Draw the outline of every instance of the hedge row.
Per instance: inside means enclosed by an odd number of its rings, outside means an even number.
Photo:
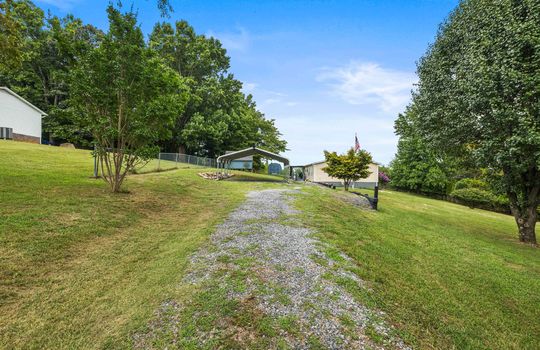
[[[450,193],[449,199],[454,202],[468,206],[472,208],[479,208],[509,214],[510,210],[508,199],[504,196],[498,196],[489,191],[475,187],[468,188],[460,188],[456,189]]]
[[[467,206],[471,208],[476,208],[508,214],[511,214],[508,198],[503,195],[498,195],[492,192],[488,184],[482,180],[476,179],[466,178],[460,180],[454,184],[453,189],[450,193],[446,195],[430,192],[417,191],[417,193],[433,198],[444,200]],[[394,186],[390,186],[397,190],[403,190],[410,192],[408,190]],[[537,211],[539,215],[538,219],[540,222],[540,207]]]

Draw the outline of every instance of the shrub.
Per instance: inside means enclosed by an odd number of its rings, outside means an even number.
[[[383,186],[390,182],[391,181],[389,177],[386,173],[381,171],[380,173],[379,171],[379,183]]]
[[[454,188],[454,190],[468,189],[471,188],[479,189],[484,191],[489,192],[489,185],[485,182],[481,180],[477,179],[468,178],[464,178],[455,183]]]
[[[474,208],[478,208],[500,212],[505,213],[510,213],[508,199],[504,196],[498,196],[489,191],[474,187],[462,188],[452,191],[450,195],[452,201]]]
[[[487,204],[494,203],[498,199],[492,193],[478,188],[460,188],[453,191],[450,195],[455,198],[462,201],[471,206],[485,205]]]

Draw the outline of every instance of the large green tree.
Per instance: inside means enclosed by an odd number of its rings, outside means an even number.
[[[185,21],[178,21],[173,24],[157,23],[148,41],[149,48],[156,52],[169,67],[178,73],[189,87],[190,97],[186,105],[176,116],[173,124],[169,126],[170,136],[159,142],[161,149],[166,151],[211,156],[221,155],[225,150],[232,150],[257,144],[274,152],[285,151],[286,145],[274,123],[257,110],[251,96],[246,96],[242,91],[242,84],[229,73],[229,58],[218,39],[194,33],[194,29]],[[87,147],[93,140],[92,132],[88,128],[88,123],[79,123],[80,119],[74,114],[80,101],[71,99],[71,86],[73,69],[87,53],[99,45],[104,35],[101,31],[68,14],[65,18],[48,17],[29,0],[12,0],[4,2],[0,1],[0,85],[8,86],[49,114],[44,120],[45,138],[57,142],[69,141]],[[170,9],[168,1],[157,1],[167,13]]]
[[[286,142],[281,139],[281,135],[275,125],[273,120],[266,119],[262,113],[257,110],[251,96],[245,96],[241,90],[242,83],[228,76],[206,84],[207,90],[202,96],[205,102],[193,116],[181,131],[181,136],[187,150],[192,153],[213,157],[224,153],[228,150],[237,150],[255,145],[273,152],[279,153],[286,149]]]
[[[109,21],[109,31],[99,46],[84,57],[78,65],[73,75],[72,84],[72,100],[77,107],[78,123],[92,132],[94,138],[102,176],[109,184],[113,192],[120,191],[125,176],[134,168],[137,163],[155,156],[159,150],[156,145],[159,140],[170,136],[170,128],[174,120],[183,110],[188,99],[187,86],[176,72],[168,67],[165,63],[154,51],[147,47],[141,30],[137,23],[136,15],[132,12],[122,13],[110,5],[107,10]]]
[[[160,54],[170,67],[186,78],[190,86],[191,97],[183,113],[176,119],[172,132],[172,137],[161,145],[170,151],[214,157],[222,154],[227,150],[235,150],[255,144],[275,152],[285,151],[286,143],[272,121],[267,119],[257,110],[251,96],[246,96],[242,91],[242,83],[234,78],[228,71],[230,60],[220,42],[214,38],[196,34],[193,28],[185,21],[176,21],[174,26],[168,23],[157,23],[150,36],[149,45]]]
[[[399,115],[395,123],[395,133],[400,136],[397,147],[397,153],[391,163],[391,170],[392,186],[399,188],[417,192],[444,194],[449,192],[457,174],[457,161],[432,148],[421,138],[417,129],[415,106],[410,106],[405,113]]]
[[[419,130],[423,138],[435,148],[473,159],[479,167],[489,169],[495,179],[499,179],[499,186],[507,195],[518,227],[520,242],[537,243],[535,229],[540,192],[540,1],[536,0],[463,0],[441,27],[435,42],[420,61],[418,67],[419,83],[414,98],[415,105],[418,110]]]
[[[0,60],[3,66],[12,67],[20,66],[23,54],[22,45],[23,41],[22,28],[20,22],[17,21],[13,14],[13,0],[0,1]]]
[[[70,94],[70,74],[77,61],[87,52],[98,44],[103,33],[91,25],[84,25],[81,20],[69,15],[63,18],[54,17],[45,17],[43,11],[27,0],[18,0],[0,3],[5,10],[5,16],[13,26],[6,28],[0,20],[0,33],[5,32],[0,41],[11,36],[18,40],[12,56],[9,50],[2,54],[11,55],[11,59],[5,56],[0,61],[0,85],[9,87],[49,114],[44,120],[44,130],[51,138],[83,144],[87,142],[89,137],[87,131],[73,123],[72,110],[69,100]]]
[[[150,47],[158,52],[171,68],[175,70],[182,76],[186,78],[190,86],[191,98],[182,114],[176,118],[171,138],[162,144],[163,148],[167,150],[181,153],[194,152],[192,148],[188,150],[187,145],[191,141],[183,137],[182,133],[187,124],[194,119],[194,123],[201,123],[200,115],[214,109],[211,98],[214,94],[219,94],[219,83],[229,67],[229,58],[218,40],[196,34],[194,29],[185,21],[177,21],[174,25],[165,22],[156,24],[150,36],[149,43]],[[208,139],[215,138],[216,132],[209,125],[208,134]],[[198,146],[197,150],[201,151]]]

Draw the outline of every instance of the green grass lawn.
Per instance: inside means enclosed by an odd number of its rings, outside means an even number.
[[[259,174],[255,174],[250,172],[244,171],[230,171],[235,175],[225,180],[228,181],[234,182],[239,181],[243,181],[247,182],[252,181],[275,182],[283,182],[285,181],[284,177],[279,175]]]
[[[204,167],[187,163],[177,162],[166,160],[153,159],[149,161],[141,164],[135,167],[134,173],[139,174],[172,170],[177,169],[196,169],[200,170],[206,168]]]
[[[282,185],[271,181],[279,178],[240,172],[229,181],[209,181],[197,176],[201,169],[183,169],[129,176],[126,183],[127,193],[112,195],[103,181],[91,179],[93,163],[89,151],[0,141],[0,297],[0,348],[48,349],[103,348],[128,348],[132,346],[131,334],[145,329],[162,302],[170,298],[202,303],[188,286],[179,287],[191,253],[206,243],[214,228],[245,198],[246,191]],[[304,224],[316,229],[322,240],[331,244],[327,254],[338,259],[337,250],[345,251],[356,263],[354,270],[366,283],[368,290],[340,279],[356,298],[371,307],[385,311],[387,320],[395,325],[406,340],[417,348],[460,349],[536,349],[540,341],[540,250],[518,243],[515,224],[512,217],[403,193],[380,191],[379,212],[361,210],[339,199],[333,190],[306,185],[295,203],[303,212]],[[203,305],[212,309],[217,304]]]
[[[389,191],[380,191],[379,212],[367,212],[343,203],[329,189],[310,187],[304,195],[299,196],[296,205],[303,210],[307,223],[318,231],[320,238],[348,254],[356,263],[355,272],[368,283],[371,292],[349,285],[351,292],[364,303],[386,311],[388,319],[398,327],[405,339],[419,348],[456,349],[538,349],[540,342],[540,249],[518,243],[515,223],[512,217],[409,194]],[[363,193],[372,193],[366,190],[359,190]]]
[[[216,224],[241,202],[248,190],[271,186],[265,183],[220,182],[205,180],[196,175],[201,169],[185,169],[128,177],[126,184],[127,194],[110,194],[103,180],[91,179],[93,165],[90,152],[7,141],[0,141],[0,271],[0,348],[72,349],[81,348],[127,348],[131,346],[130,334],[145,326],[162,301],[173,293],[186,267],[189,255],[207,241]]]

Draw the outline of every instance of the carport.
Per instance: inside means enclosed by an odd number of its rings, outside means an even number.
[[[217,164],[219,169],[228,169],[229,164],[234,160],[245,157],[256,155],[262,156],[263,158],[270,159],[283,163],[287,176],[291,177],[289,163],[290,165],[289,159],[277,154],[254,146],[252,147],[222,155],[217,158]]]

